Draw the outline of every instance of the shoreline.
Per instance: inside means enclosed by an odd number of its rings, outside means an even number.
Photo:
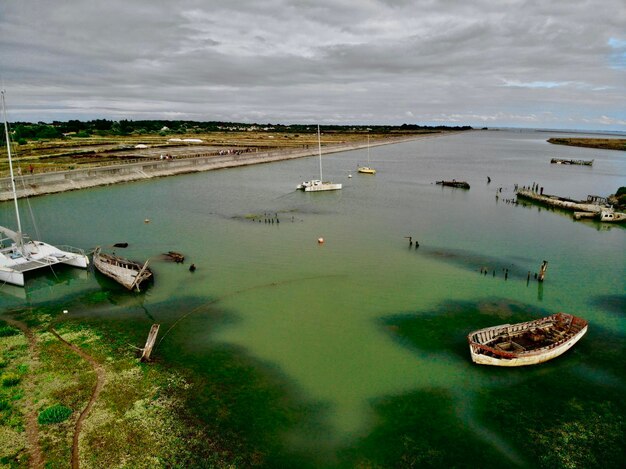
[[[268,163],[318,155],[317,145],[304,149],[294,149],[223,155],[214,155],[193,153],[167,160],[149,159],[139,162],[114,164],[56,172],[40,173],[17,176],[16,181],[17,198],[21,198],[37,196],[95,187],[205,171]],[[458,132],[447,132],[394,138],[388,140],[369,143],[370,147],[401,143],[426,138],[430,138],[456,134]],[[321,148],[321,154],[329,154],[366,148],[369,144],[365,141],[357,143],[332,145]],[[10,177],[0,179],[0,202],[13,199]]]

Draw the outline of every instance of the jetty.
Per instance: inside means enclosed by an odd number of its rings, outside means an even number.
[[[553,195],[543,194],[543,187],[540,193],[532,189],[522,188],[518,188],[516,192],[518,199],[520,198],[534,201],[544,205],[574,212],[574,217],[577,221],[583,218],[590,218],[605,222],[614,222],[621,223],[626,222],[626,213],[618,212],[606,204],[606,199],[598,196],[589,195],[586,201],[579,201],[564,197]]]
[[[275,162],[318,155],[319,151],[318,146],[302,148],[278,149],[263,151],[222,154],[215,154],[215,150],[180,154],[171,158],[145,157],[123,162],[115,162],[111,164],[60,171],[40,172],[32,174],[22,173],[17,182],[17,197],[22,198],[114,184],[145,180],[168,176]],[[323,146],[321,150],[322,154],[344,152],[367,148],[367,142],[350,142]],[[401,143],[421,138],[427,138],[449,134],[436,134],[392,137],[383,141],[372,143],[373,146]],[[13,197],[11,177],[0,178],[0,201],[11,200]]]
[[[594,160],[578,160],[566,159],[552,158],[551,160],[551,164],[573,165],[581,165],[592,166]]]

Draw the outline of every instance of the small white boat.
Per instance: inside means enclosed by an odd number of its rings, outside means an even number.
[[[93,256],[93,263],[97,270],[103,274],[119,283],[129,290],[135,290],[139,292],[142,284],[153,276],[152,272],[148,267],[149,260],[142,264],[114,255],[102,253],[100,247],[96,247]]]
[[[58,264],[63,264],[86,269],[89,263],[88,258],[82,250],[67,246],[56,247],[41,241],[32,240],[22,232],[21,222],[12,163],[11,147],[5,103],[5,93],[2,89],[1,95],[7,151],[17,226],[17,232],[0,225],[0,283],[6,283],[23,287],[25,282],[24,273],[44,268],[49,268]]]
[[[511,325],[505,324],[479,330],[469,333],[468,339],[472,361],[478,364],[513,367],[537,364],[550,360],[563,354],[582,338],[587,331],[588,325],[587,320],[565,313],[556,314],[535,320]]]
[[[322,169],[321,146],[320,128],[318,124],[318,139],[319,159],[320,175],[320,179],[316,180],[305,181],[299,184],[296,189],[305,191],[306,192],[324,191],[337,190],[342,190],[342,183],[323,182]]]

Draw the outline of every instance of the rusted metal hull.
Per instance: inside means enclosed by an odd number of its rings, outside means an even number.
[[[588,324],[586,320],[566,313],[558,313],[547,317],[532,321],[510,325],[506,324],[483,329],[472,332],[468,335],[468,339],[472,361],[478,364],[512,367],[539,364],[560,356],[576,344],[587,332]]]

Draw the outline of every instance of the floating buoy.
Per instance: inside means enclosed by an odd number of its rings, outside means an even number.
[[[68,314],[68,310],[63,310],[63,314]]]
[[[350,174],[349,173],[348,178],[352,178],[352,175]]]
[[[150,219],[146,218],[144,221],[144,223],[150,223]]]
[[[323,244],[324,242],[324,238],[320,237],[321,238],[317,238],[319,239],[317,240],[319,244]]]

